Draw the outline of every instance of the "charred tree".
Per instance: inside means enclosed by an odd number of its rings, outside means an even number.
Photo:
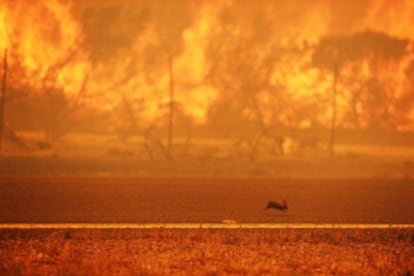
[[[173,58],[171,53],[169,50],[168,57],[168,63],[169,85],[169,111],[168,132],[168,157],[171,162],[173,160],[173,156],[172,152],[173,148],[173,129],[174,123],[173,125],[174,117],[174,84],[173,63]]]
[[[369,127],[382,127],[393,124],[388,118],[392,116],[388,112],[391,103],[387,99],[393,96],[392,88],[387,88],[386,81],[380,79],[379,75],[376,69],[380,65],[384,68],[391,68],[392,63],[400,61],[404,54],[408,44],[408,40],[395,38],[382,33],[368,31],[346,36],[328,36],[321,39],[313,54],[313,65],[326,71],[333,75],[331,98],[330,104],[332,111],[330,130],[330,135],[328,147],[329,155],[332,158],[334,154],[335,137],[337,126],[337,116],[338,110],[336,102],[338,94],[337,88],[339,81],[338,77],[341,74],[341,85],[354,81],[359,72],[357,70],[353,76],[344,77],[341,73],[344,67],[362,67],[362,63],[366,63],[370,68],[372,72],[370,76],[363,81],[361,81],[362,85],[355,92],[351,92],[351,108],[355,126],[360,127],[360,116],[364,120]],[[357,110],[357,105],[361,105],[364,112],[360,114]]]
[[[4,51],[3,70],[3,76],[2,89],[2,93],[0,105],[0,155],[2,151],[2,142],[4,126],[5,103],[6,99],[6,91],[7,71],[7,47]]]
[[[337,64],[335,64],[333,70],[333,78],[332,91],[331,106],[332,110],[331,119],[330,136],[329,145],[329,157],[332,159],[334,156],[335,137],[336,127],[337,106],[337,92],[338,72],[338,68]]]

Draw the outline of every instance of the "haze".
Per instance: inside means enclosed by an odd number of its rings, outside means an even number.
[[[3,173],[8,174],[60,172],[65,173],[125,173],[156,176],[169,175],[326,177],[411,177],[413,173],[414,89],[414,3],[408,0],[356,1],[177,1],[15,1],[7,0],[0,3],[0,23],[1,75],[3,80],[0,137]]]

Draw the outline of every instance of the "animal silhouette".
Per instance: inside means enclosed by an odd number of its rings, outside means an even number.
[[[263,209],[265,210],[273,208],[274,209],[284,212],[286,212],[288,208],[287,204],[285,200],[283,200],[283,204],[277,203],[279,202],[270,201],[268,202],[266,207]]]

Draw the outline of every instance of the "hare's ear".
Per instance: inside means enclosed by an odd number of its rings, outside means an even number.
[[[287,204],[286,200],[283,200],[283,203],[286,207],[287,205]]]

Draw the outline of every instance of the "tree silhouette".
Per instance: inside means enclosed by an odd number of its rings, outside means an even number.
[[[192,1],[157,0],[149,3],[150,23],[152,27],[158,35],[159,39],[158,49],[154,49],[157,56],[158,54],[157,64],[164,68],[163,63],[165,66],[169,80],[168,85],[169,94],[168,113],[168,123],[167,146],[168,158],[171,162],[174,158],[173,157],[174,115],[176,107],[175,98],[175,80],[174,59],[180,52],[182,45],[182,34],[191,21],[191,9],[194,8],[196,3]]]
[[[243,137],[242,139],[250,148],[249,159],[255,161],[257,150],[263,138],[269,134],[269,120],[271,112],[261,101],[263,92],[270,97],[277,97],[276,90],[271,83],[270,79],[279,53],[273,44],[273,38],[265,33],[270,27],[269,23],[263,14],[266,10],[244,2],[238,4],[237,9],[230,7],[223,10],[219,17],[219,24],[220,28],[216,28],[211,35],[210,43],[207,53],[211,62],[210,71],[207,78],[208,82],[222,92],[215,106],[217,112],[224,112],[226,117],[233,114],[239,117],[231,117],[235,120],[228,129],[234,129],[234,126],[246,126],[245,122],[237,122],[245,120],[254,122],[256,130],[249,134],[252,138]],[[247,14],[251,18],[246,18]]]
[[[2,87],[1,95],[0,108],[0,154],[1,156],[2,146],[3,133],[4,125],[4,119],[6,96],[6,91],[7,71],[7,49],[4,50],[3,66],[3,70]]]
[[[312,59],[314,66],[326,70],[332,74],[331,110],[332,109],[331,118],[329,152],[330,157],[334,156],[335,132],[337,125],[337,96],[338,94],[337,87],[343,68],[350,64],[356,64],[365,61],[369,61],[373,75],[369,81],[365,83],[368,93],[367,98],[372,100],[364,106],[373,114],[379,109],[379,104],[374,102],[385,98],[384,90],[377,76],[378,69],[384,63],[400,59],[403,55],[408,42],[407,40],[402,40],[391,37],[385,34],[370,31],[366,31],[348,36],[328,36],[321,39],[314,52]],[[355,106],[358,101],[354,98],[351,104]]]

